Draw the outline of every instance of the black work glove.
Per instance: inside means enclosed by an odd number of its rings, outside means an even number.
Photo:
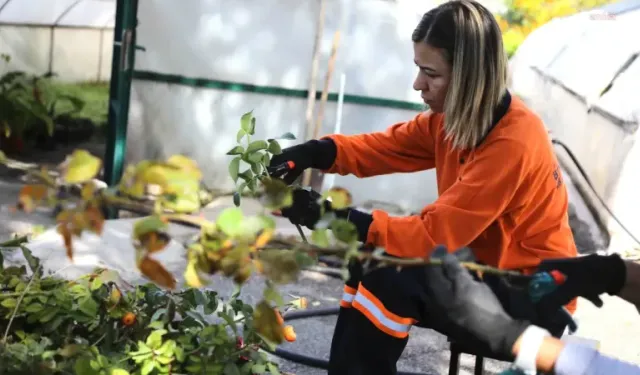
[[[435,264],[426,266],[427,295],[433,304],[433,312],[440,316],[444,316],[453,324],[472,334],[478,339],[487,344],[494,353],[507,356],[511,356],[513,344],[530,324],[529,322],[512,319],[505,311],[498,299],[488,285],[473,279],[469,271],[461,266],[455,255],[447,254],[441,257],[443,265]]]
[[[291,206],[281,209],[282,216],[288,218],[292,224],[304,226],[312,230],[320,219],[322,214],[322,209],[318,201],[321,197],[321,195],[311,189],[294,188],[292,192],[293,202]],[[325,209],[327,206],[325,203]]]
[[[282,216],[288,218],[292,224],[304,226],[312,230],[319,221],[323,213],[333,212],[337,218],[347,219],[354,224],[358,232],[359,240],[365,242],[367,237],[369,228],[373,220],[372,215],[352,208],[348,208],[343,210],[334,210],[329,201],[318,202],[322,195],[310,189],[295,188],[292,192],[293,198],[293,202],[291,206],[281,209]]]
[[[335,143],[329,139],[322,140],[311,140],[301,144],[286,148],[279,154],[273,156],[267,169],[268,173],[273,177],[280,178],[289,185],[293,183],[307,168],[322,169],[329,169],[334,163],[337,153],[337,149]],[[293,168],[284,167],[290,162],[293,162]]]
[[[626,265],[620,256],[616,254],[604,256],[594,254],[581,257],[543,260],[539,266],[538,271],[547,271],[557,270],[566,276],[566,280],[553,292],[545,296],[539,301],[539,305],[557,308],[565,305],[575,298],[580,297],[586,298],[599,308],[604,304],[598,296],[605,293],[616,296],[624,286],[626,279]]]

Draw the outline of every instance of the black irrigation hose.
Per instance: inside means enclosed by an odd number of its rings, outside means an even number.
[[[271,351],[272,354],[284,359],[311,367],[328,370],[329,366],[329,361],[319,358],[305,355],[280,348],[282,347],[277,347],[275,351]],[[340,308],[339,306],[332,306],[332,307],[303,310],[298,310],[287,313],[283,315],[283,320],[288,321],[297,320],[316,317],[325,316],[337,315]],[[398,371],[397,375],[426,375],[423,373]]]

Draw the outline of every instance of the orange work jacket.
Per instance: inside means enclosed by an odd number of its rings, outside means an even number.
[[[520,270],[530,275],[544,258],[575,257],[577,252],[568,217],[568,193],[563,181],[561,171],[546,129],[539,117],[514,95],[505,111],[484,140],[473,150],[454,149],[450,141],[446,140],[443,125],[443,114],[427,111],[406,122],[394,124],[384,131],[357,135],[329,135],[337,147],[337,156],[333,166],[325,172],[343,175],[352,174],[361,178],[392,173],[421,171],[436,168],[439,198],[423,208],[419,215],[404,217],[393,217],[380,210],[373,211],[373,222],[369,229],[367,242],[395,256],[424,258],[438,245],[444,245],[452,251],[466,246],[470,247],[480,262],[502,269]]]

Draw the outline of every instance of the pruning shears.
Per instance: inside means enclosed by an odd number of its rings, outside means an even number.
[[[567,276],[557,270],[553,270],[549,271],[539,272],[532,275],[509,275],[508,278],[514,281],[518,284],[524,283],[524,287],[527,289],[530,299],[535,303],[539,301],[545,296],[553,292],[566,281]],[[579,326],[565,307],[561,307],[561,310],[569,329],[569,334],[575,333]]]

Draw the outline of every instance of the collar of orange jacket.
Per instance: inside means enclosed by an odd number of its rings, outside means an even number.
[[[488,136],[490,132],[494,129],[498,122],[504,117],[508,110],[511,104],[512,98],[510,93],[507,89],[501,100],[496,108],[495,108],[493,116],[493,121],[487,133],[478,143],[476,147],[480,146]]]

